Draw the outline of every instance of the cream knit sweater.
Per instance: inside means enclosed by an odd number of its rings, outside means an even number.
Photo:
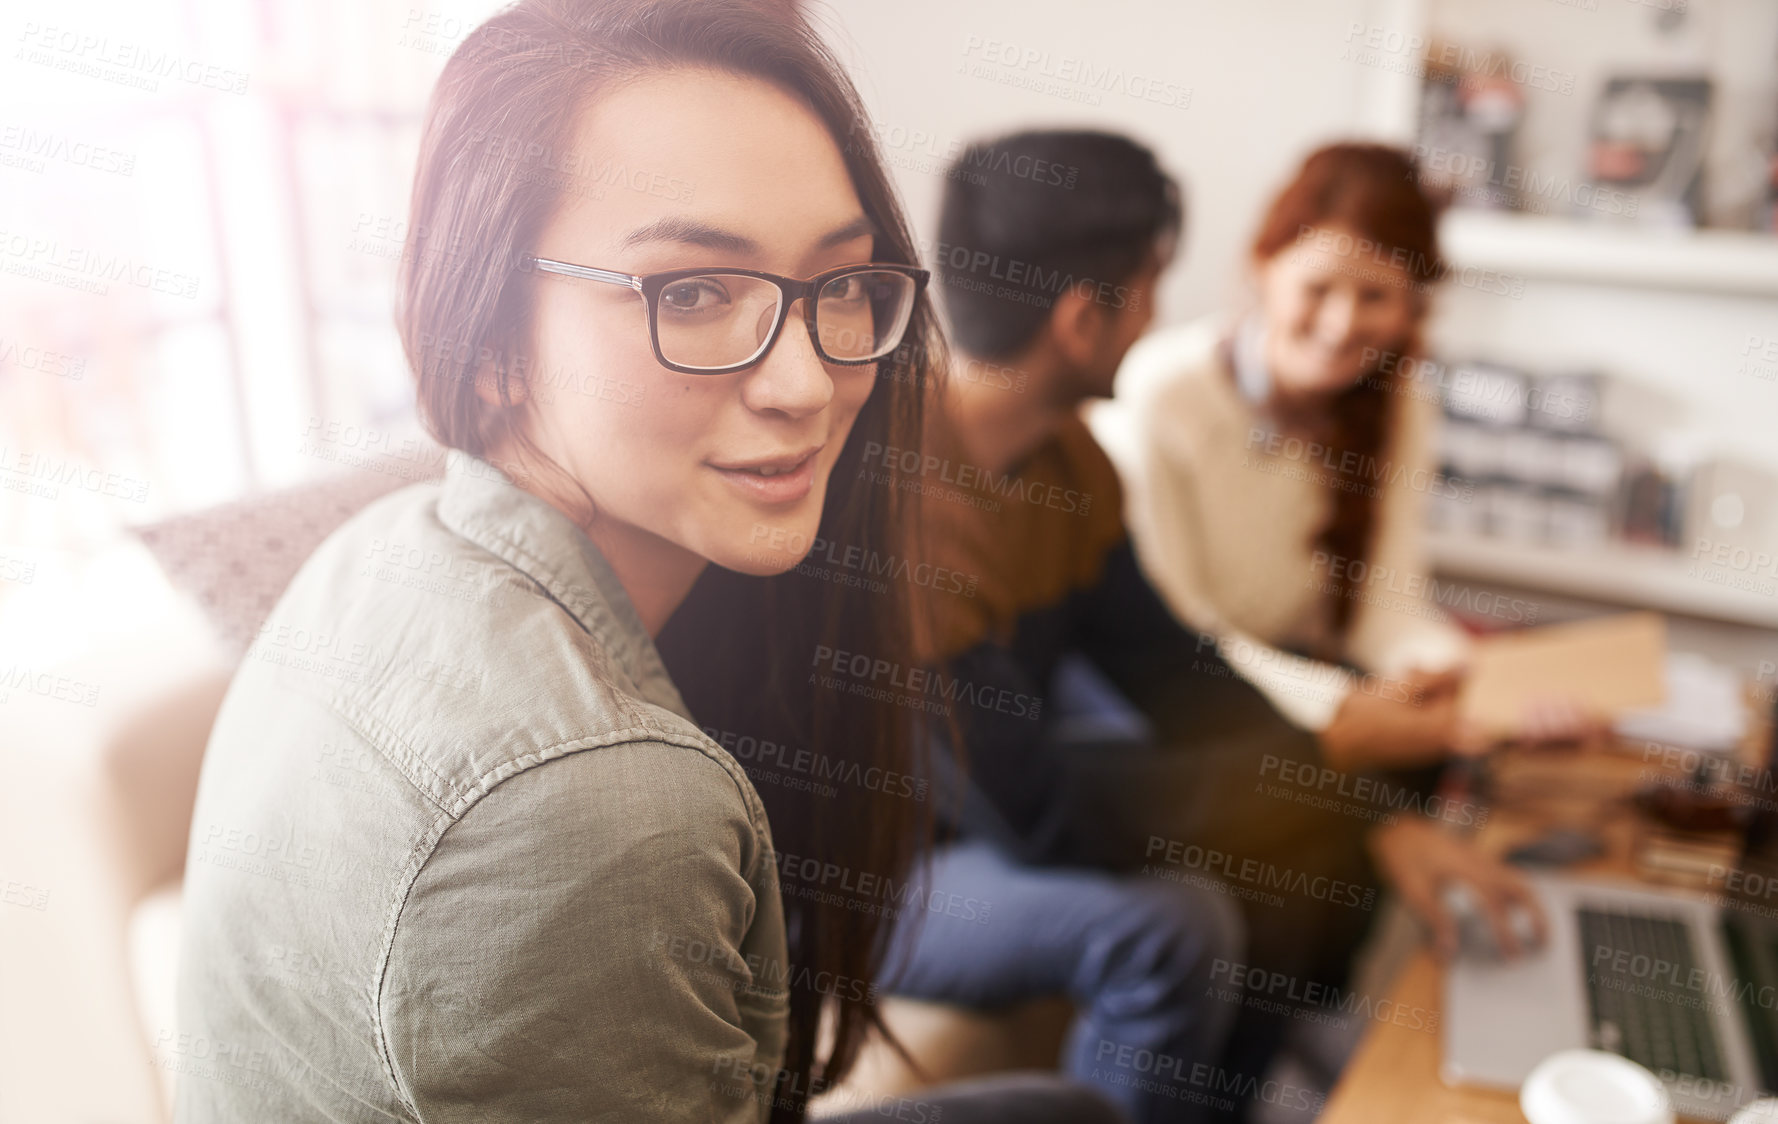
[[[1096,437],[1118,467],[1126,491],[1125,515],[1144,569],[1181,620],[1217,637],[1223,657],[1299,726],[1318,731],[1325,728],[1352,689],[1399,697],[1406,693],[1398,677],[1415,668],[1437,670],[1463,661],[1466,636],[1443,616],[1426,576],[1421,538],[1423,504],[1429,492],[1454,486],[1432,471],[1430,439],[1438,408],[1428,395],[1404,388],[1387,448],[1372,464],[1347,463],[1342,474],[1337,456],[1301,438],[1276,432],[1263,411],[1244,395],[1219,346],[1228,326],[1215,318],[1152,333],[1132,349],[1118,375],[1116,399],[1094,404],[1085,415]],[[1314,542],[1331,509],[1330,476],[1348,487],[1375,488],[1379,506],[1371,554],[1353,569],[1355,604],[1343,642],[1329,641],[1330,599],[1322,592],[1348,560],[1330,558]],[[1284,648],[1328,652],[1368,673],[1355,675],[1339,666],[1293,655]]]

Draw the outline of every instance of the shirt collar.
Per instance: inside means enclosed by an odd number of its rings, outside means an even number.
[[[499,557],[539,585],[552,600],[556,601],[625,673],[643,698],[690,718],[630,598],[602,553],[571,519],[548,502],[516,485],[490,463],[460,450],[447,450],[445,474],[437,514],[447,528]]]
[[[1237,389],[1243,399],[1253,406],[1262,409],[1267,405],[1272,390],[1270,373],[1265,361],[1266,325],[1259,315],[1249,315],[1242,318],[1236,328],[1232,343],[1232,361]]]

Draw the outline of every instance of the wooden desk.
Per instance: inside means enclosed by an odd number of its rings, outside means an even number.
[[[1416,950],[1388,990],[1395,1008],[1438,1013],[1415,1030],[1409,1021],[1379,1021],[1368,1030],[1319,1119],[1325,1124],[1526,1124],[1515,1091],[1446,1086],[1439,1077],[1444,1019],[1442,967],[1428,950]],[[1598,861],[1574,867],[1574,873],[1636,874],[1636,845],[1648,828],[1625,800],[1651,774],[1682,775],[1684,771],[1645,761],[1642,754],[1616,749],[1564,755],[1508,751],[1495,768],[1503,789],[1479,844],[1499,853],[1555,824],[1589,828],[1601,832],[1607,853]],[[1754,722],[1742,759],[1761,763],[1772,731],[1762,719]],[[1722,837],[1717,841],[1732,859],[1734,838]]]

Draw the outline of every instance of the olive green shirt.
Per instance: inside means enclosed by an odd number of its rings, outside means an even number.
[[[762,1121],[784,1049],[785,929],[769,832],[761,801],[736,761],[698,729],[608,563],[569,518],[477,459],[453,451],[443,482],[413,486],[379,500],[336,531],[304,566],[247,653],[212,732],[196,804],[185,885],[178,1025],[156,1035],[157,1062],[178,1077],[177,1119],[188,1124],[288,1121],[548,1122],[553,1121]]]

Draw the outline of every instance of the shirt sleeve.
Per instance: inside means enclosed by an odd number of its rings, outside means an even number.
[[[378,997],[382,1033],[396,1084],[424,1124],[542,1124],[572,1121],[688,1121],[756,1124],[765,1117],[782,1052],[785,1008],[784,929],[770,842],[759,806],[740,774],[698,748],[640,742],[583,750],[536,765],[498,784],[445,831],[416,877],[395,928]]]
[[[1217,635],[1218,652],[1234,672],[1249,682],[1297,727],[1316,733],[1324,732],[1356,684],[1356,676],[1345,668],[1281,650],[1245,633],[1232,630]]]

